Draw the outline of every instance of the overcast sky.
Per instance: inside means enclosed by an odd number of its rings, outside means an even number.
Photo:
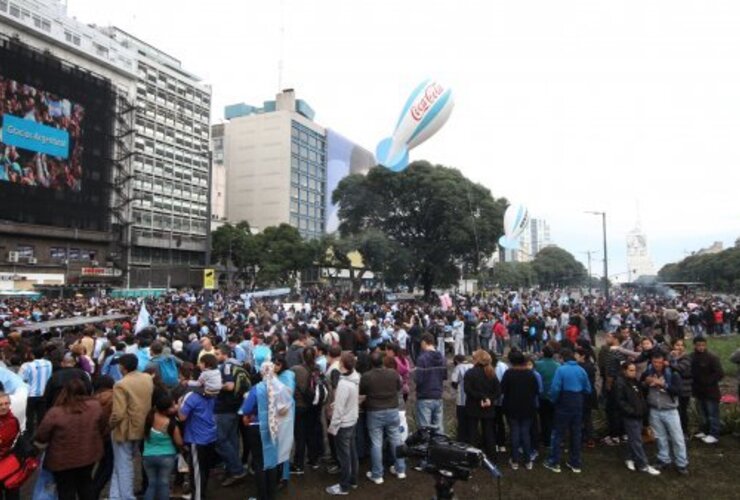
[[[585,262],[585,251],[602,249],[600,218],[582,213],[586,210],[607,211],[610,275],[627,271],[625,234],[636,225],[637,208],[656,268],[719,240],[729,247],[740,234],[740,5],[739,1],[623,0],[606,2],[559,0],[476,1],[450,0],[283,0],[270,0],[213,0],[209,2],[174,0],[69,0],[69,13],[86,22],[116,25],[181,59],[185,67],[213,85],[213,121],[222,120],[224,104],[244,101],[253,105],[272,98],[279,89],[280,27],[285,27],[283,88],[291,87],[317,111],[316,120],[374,152],[377,142],[390,134],[407,95],[422,80],[430,75],[452,87],[457,104],[448,123],[431,140],[412,151],[411,157],[459,168],[465,175],[489,187],[494,195],[525,203],[533,216],[549,220],[554,242]]]

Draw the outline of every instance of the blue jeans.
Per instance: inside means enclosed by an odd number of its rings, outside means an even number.
[[[384,436],[387,436],[390,443],[390,452],[391,458],[395,463],[395,468],[398,473],[406,472],[405,460],[396,456],[396,447],[402,444],[400,436],[400,422],[399,411],[396,409],[372,411],[367,412],[367,422],[371,446],[371,467],[373,478],[382,478],[384,469],[383,466],[383,450]]]
[[[529,463],[531,454],[531,445],[530,432],[532,425],[532,418],[524,419],[508,418],[511,436],[512,460],[514,463],[518,463],[521,459],[519,448],[522,447],[524,461]]]
[[[225,469],[227,473],[233,476],[239,475],[244,473],[244,469],[240,459],[239,450],[239,430],[238,432],[239,416],[235,413],[226,413],[222,414],[215,414],[217,430],[216,452],[223,461],[225,465]]]
[[[349,491],[352,485],[357,485],[359,468],[355,433],[356,426],[352,426],[339,429],[335,437],[335,442],[337,458],[340,466],[340,479],[339,483],[342,491]]]
[[[134,489],[134,471],[133,466],[134,450],[138,448],[140,442],[136,441],[117,442],[112,439],[112,444],[114,460],[113,474],[111,480],[109,496],[110,500],[135,500]]]
[[[650,425],[653,429],[655,434],[658,450],[657,459],[663,463],[671,463],[670,452],[670,447],[672,449],[676,465],[683,468],[688,465],[687,455],[683,433],[681,426],[679,414],[677,409],[659,410],[651,407],[649,414]]]
[[[583,397],[581,394],[564,392],[560,394],[560,399],[556,405],[555,410],[549,455],[548,460],[550,464],[555,465],[559,464],[561,452],[561,442],[564,440],[566,433],[570,432],[569,457],[569,463],[574,467],[581,468],[582,425]]]
[[[505,339],[497,336],[495,344],[496,344],[496,353],[499,355],[503,355],[505,347]]]
[[[440,433],[444,434],[443,409],[442,400],[426,399],[422,399],[416,401],[416,418],[417,428],[426,427],[435,427]]]
[[[638,470],[643,468],[648,465],[648,460],[644,450],[642,439],[643,424],[642,419],[623,417],[623,423],[625,431],[628,437],[628,442],[627,459],[632,460]]]
[[[697,398],[702,424],[701,431],[716,438],[719,438],[720,432],[719,401],[712,399],[701,399]]]
[[[175,466],[176,459],[176,455],[163,455],[159,456],[149,456],[143,457],[143,467],[147,474],[148,484],[144,498],[144,500],[169,500],[170,496],[170,477]]]

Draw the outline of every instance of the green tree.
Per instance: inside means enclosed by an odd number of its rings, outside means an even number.
[[[365,176],[351,175],[342,180],[331,197],[335,204],[339,204],[340,234],[344,237],[360,235],[374,229],[383,234],[391,244],[392,253],[399,255],[399,259],[385,260],[387,245],[374,237],[370,240],[380,246],[377,252],[367,250],[362,254],[369,257],[368,267],[378,264],[370,255],[377,255],[380,262],[386,264],[383,274],[386,281],[406,281],[411,285],[419,284],[428,296],[434,286],[450,286],[459,278],[461,264],[480,269],[480,262],[496,248],[497,239],[502,233],[502,221],[506,203],[504,199],[495,200],[488,189],[467,179],[457,170],[424,162],[414,162],[404,171],[396,173],[382,167],[375,167]],[[400,262],[408,263],[401,269]]]
[[[583,264],[576,260],[574,256],[568,252],[556,246],[548,246],[539,251],[536,255],[532,263],[533,268],[536,274],[539,285],[543,287],[578,285],[587,282],[587,272]]]
[[[494,265],[490,272],[492,283],[503,288],[513,288],[530,287],[538,281],[532,264],[521,262],[502,262]]]
[[[259,254],[259,262],[256,277],[256,282],[259,286],[294,285],[300,271],[310,266],[315,262],[319,246],[317,243],[304,241],[297,229],[287,224],[268,227],[261,233],[255,236],[256,240],[256,247]]]
[[[249,224],[245,221],[241,221],[235,226],[227,223],[212,232],[211,263],[221,263],[226,269],[229,282],[231,278],[231,268],[234,267],[238,275],[246,278],[253,282],[256,269],[259,262],[259,254],[255,237],[251,234]]]
[[[674,282],[702,282],[711,291],[734,293],[740,292],[740,247],[734,247],[714,254],[694,255],[688,257],[677,263],[667,264],[659,271],[658,275],[661,281]]]

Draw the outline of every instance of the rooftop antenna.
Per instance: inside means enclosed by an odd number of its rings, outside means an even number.
[[[284,61],[285,39],[285,0],[280,0],[280,21],[279,44],[278,74],[278,92],[281,92],[283,88],[283,77]]]

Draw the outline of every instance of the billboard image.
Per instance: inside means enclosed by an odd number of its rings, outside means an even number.
[[[356,173],[365,173],[376,164],[373,154],[339,134],[329,129],[326,136],[327,140],[327,175],[325,199],[325,229],[327,233],[335,232],[339,227],[338,214],[338,206],[333,204],[331,198],[333,192],[344,177]]]
[[[0,73],[0,181],[59,190],[81,191],[82,174],[82,125],[85,113],[81,105],[53,93],[6,77]]]

